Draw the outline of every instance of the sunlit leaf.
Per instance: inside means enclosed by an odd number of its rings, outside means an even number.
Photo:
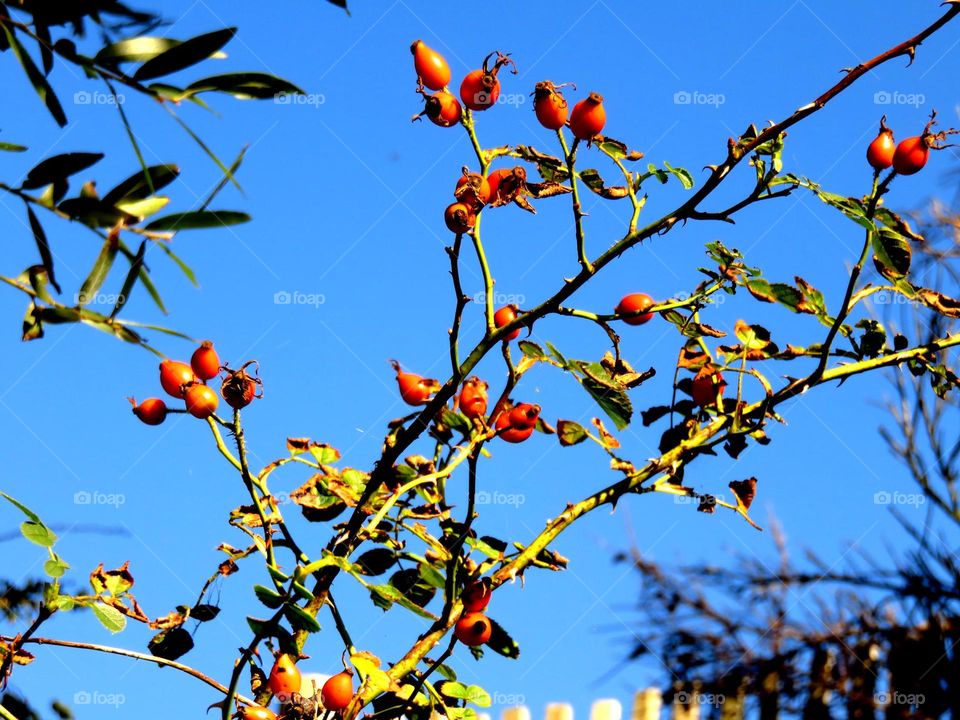
[[[236,32],[236,28],[226,28],[192,38],[170,47],[141,65],[134,74],[134,79],[141,81],[152,79],[184,69],[210,57],[230,41]]]

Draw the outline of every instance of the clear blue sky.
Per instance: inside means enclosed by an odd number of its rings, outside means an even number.
[[[139,287],[126,316],[161,322],[212,341],[231,364],[260,359],[267,397],[246,414],[248,442],[261,465],[283,455],[286,436],[308,436],[343,449],[346,464],[367,469],[380,448],[385,422],[404,413],[386,360],[391,357],[424,374],[444,375],[452,297],[441,214],[462,164],[476,165],[464,133],[409,121],[419,108],[408,45],[418,37],[445,53],[457,79],[495,48],[512,52],[521,74],[503,76],[503,93],[516,99],[478,117],[483,144],[526,143],[554,151],[555,138],[536,124],[528,95],[538,80],[575,81],[579,96],[594,89],[606,97],[609,134],[646,153],[649,160],[687,167],[702,182],[701,166],[722,160],[727,136],[805,105],[850,67],[924,27],[941,12],[936,2],[858,2],[697,3],[696,12],[656,3],[516,3],[473,10],[463,3],[354,3],[352,18],[321,1],[257,6],[171,0],[163,5],[174,38],[237,24],[228,59],[208,63],[209,71],[265,70],[289,78],[310,92],[311,104],[285,105],[210,97],[222,117],[188,106],[181,112],[223,157],[251,145],[239,176],[247,195],[227,187],[216,206],[252,212],[255,222],[231,229],[180,234],[174,246],[199,274],[197,290],[159,253],[147,258],[172,314],[162,319]],[[225,524],[228,511],[245,500],[238,477],[221,461],[203,424],[181,415],[154,429],[134,421],[124,397],[157,394],[155,358],[83,327],[51,328],[42,342],[18,342],[23,295],[0,292],[4,487],[55,524],[103,524],[130,532],[126,540],[65,532],[60,548],[81,581],[101,560],[110,568],[130,559],[139,600],[151,617],[188,603],[221,558],[213,549],[221,542],[243,545],[243,536]],[[727,512],[707,517],[666,497],[645,496],[624,501],[612,516],[604,509],[561,538],[556,548],[571,560],[566,573],[529,572],[527,583],[498,591],[490,613],[512,632],[522,647],[521,660],[456,658],[464,680],[481,683],[502,702],[520,695],[538,716],[547,700],[571,701],[582,714],[597,696],[628,698],[633,689],[664,680],[662,667],[619,664],[635,620],[636,577],[610,557],[632,543],[657,560],[728,562],[739,552],[774,558],[770,541]],[[888,386],[877,377],[852,379],[838,391],[817,391],[783,408],[789,426],[771,428],[772,446],[747,450],[737,463],[725,458],[699,460],[686,474],[697,489],[726,493],[728,481],[755,475],[761,480],[753,516],[764,525],[775,512],[796,550],[810,548],[839,563],[853,541],[879,554],[905,544],[886,508],[873,503],[874,492],[911,489],[875,432]],[[736,226],[698,223],[632,251],[578,295],[577,306],[606,313],[625,292],[642,290],[662,299],[695,286],[704,243],[719,237],[777,280],[800,275],[824,291],[835,308],[862,232],[804,194],[744,212]],[[956,116],[959,26],[954,25],[922,47],[913,69],[898,60],[870,74],[821,114],[791,131],[784,164],[842,194],[863,194],[871,179],[862,154],[884,112],[900,136],[918,133],[935,105],[947,123]],[[586,445],[566,450],[540,434],[523,447],[497,446],[480,476],[482,490],[523,495],[521,506],[481,506],[480,529],[524,542],[565,505],[612,480],[603,454]],[[91,173],[105,189],[137,168],[113,107],[71,103],[74,92],[97,89],[60,67],[55,73],[71,122],[59,133],[7,53],[0,67],[5,96],[1,139],[30,145],[30,154],[0,156],[0,177],[14,179],[48,152],[111,151]],[[79,718],[134,716],[182,710],[195,717],[217,696],[185,675],[122,659],[42,648],[37,664],[16,672],[12,687],[37,699],[85,692],[124,695],[123,707],[78,707]],[[498,291],[534,305],[576,270],[569,204],[559,198],[539,202],[536,218],[511,207],[491,213],[483,227]],[[189,208],[218,181],[216,170],[155,104],[130,96],[126,105],[150,162],[180,162],[184,175],[170,190],[177,208]],[[249,588],[262,579],[250,563],[223,584],[220,619],[201,628],[187,661],[219,679],[228,677],[236,647],[247,642],[246,614],[262,614]],[[389,660],[413,641],[422,625],[397,608],[387,617],[345,586],[340,601],[359,645]],[[637,367],[657,366],[662,375],[634,395],[638,408],[664,403],[679,340],[660,320],[623,332],[625,357]],[[532,372],[516,397],[542,403],[546,417],[588,420],[597,410],[572,380],[545,369]],[[823,328],[739,296],[710,311],[704,320],[729,331],[738,317],[776,327],[774,340],[805,344]],[[89,234],[46,221],[66,292],[75,292],[96,250]],[[13,276],[37,259],[17,202],[1,197],[0,227],[6,239],[2,273]],[[152,632],[138,626],[112,638],[87,614],[49,622],[44,634],[143,649]],[[550,337],[570,357],[597,358],[607,339],[585,323],[549,321],[537,326],[534,339]],[[587,196],[589,248],[596,255],[623,229],[627,207]],[[924,174],[899,182],[887,203],[908,210],[936,194],[951,163],[944,152]],[[326,631],[311,642],[305,667],[334,670],[341,654],[330,617],[322,617]],[[39,573],[40,549],[18,541],[3,544],[4,576]],[[624,434],[624,455],[640,461],[654,454],[660,431],[637,424]],[[673,185],[651,189],[647,217],[672,207],[683,192]],[[322,305],[276,305],[273,296],[283,292],[322,295]],[[75,492],[122,495],[120,506],[76,504]],[[314,552],[327,540],[327,528],[302,524],[303,543]],[[293,471],[274,476],[275,492],[289,492],[306,478]],[[472,305],[463,329],[470,340],[480,336],[481,307]],[[474,262],[466,252],[466,293],[481,290]],[[170,355],[188,355],[188,345],[157,336],[157,344]],[[724,199],[750,182],[748,169],[730,180]],[[498,361],[480,368],[490,380],[501,377]],[[584,161],[613,172],[595,153],[583,152]],[[9,508],[0,517],[9,529],[21,520]],[[103,290],[116,293],[123,278],[117,274]],[[674,96],[687,92],[698,102],[677,104]]]

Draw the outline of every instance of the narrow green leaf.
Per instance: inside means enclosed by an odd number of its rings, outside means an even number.
[[[142,271],[147,240],[143,240],[140,245],[122,286],[120,293],[117,298],[115,305],[110,315],[111,319],[116,317],[127,302],[134,286],[141,272]]]
[[[84,281],[78,294],[78,305],[88,305],[102,286],[113,264],[117,251],[117,245],[116,238],[111,234],[105,241],[88,276]]]
[[[165,196],[154,196],[138,200],[130,199],[116,203],[115,207],[120,210],[138,218],[145,218],[156,213],[163,208],[170,202],[170,198]]]
[[[94,165],[104,157],[103,153],[76,152],[56,155],[45,159],[30,170],[21,186],[24,189],[37,189],[52,183],[63,180]]]
[[[146,62],[174,47],[181,45],[181,41],[170,38],[150,36],[138,36],[107,45],[100,50],[93,59],[100,64],[132,62]],[[215,53],[209,56],[215,58],[223,58],[227,56],[222,53]]]
[[[11,152],[24,152],[29,149],[25,146],[17,144],[4,142],[0,142],[0,151]]]
[[[23,68],[26,75],[36,92],[60,127],[64,127],[67,123],[67,119],[61,104],[51,86],[20,42],[12,28],[0,17],[0,26],[10,47]]]
[[[145,173],[142,169],[124,180],[104,195],[103,199],[105,203],[113,205],[123,200],[136,200],[146,198],[176,180],[180,173],[179,166],[172,164],[148,166]]]
[[[0,492],[0,496],[16,507],[33,522],[39,524],[43,524],[38,515],[21,503],[6,493],[1,491]]]
[[[144,63],[134,74],[134,79],[141,81],[152,79],[178,71],[191,66],[208,58],[221,49],[236,34],[236,28],[226,28],[189,39],[171,47]]]
[[[270,74],[255,72],[221,74],[201,79],[192,83],[185,88],[185,92],[190,93],[213,92],[224,92],[241,98],[270,99],[280,95],[294,94],[301,95],[305,94],[303,90],[297,86],[282,78]]]
[[[177,231],[187,229],[215,228],[240,224],[247,222],[252,218],[246,213],[234,211],[195,211],[171,214],[150,222],[145,229],[152,231]]]
[[[28,204],[26,208],[28,219],[43,266],[46,270],[49,281],[54,287],[58,294],[62,292],[60,287],[55,278],[53,263],[53,258],[45,232],[38,219]]]
[[[228,168],[205,142],[170,108],[169,103],[164,106],[174,119],[204,152],[224,173],[231,183],[242,193],[243,189],[235,178],[232,170]]]

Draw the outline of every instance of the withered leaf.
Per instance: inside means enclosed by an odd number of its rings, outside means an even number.
[[[729,487],[734,493],[738,501],[747,511],[749,509],[755,497],[757,480],[754,476],[745,480],[733,481],[729,483]]]
[[[95,592],[98,596],[105,591],[115,596],[121,595],[129,590],[134,583],[134,579],[129,570],[129,560],[119,568],[107,572],[101,562],[90,575],[90,582]]]

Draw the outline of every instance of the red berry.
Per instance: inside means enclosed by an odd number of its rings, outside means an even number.
[[[929,148],[925,136],[915,136],[903,140],[897,147],[893,159],[893,166],[897,173],[904,175],[913,175],[923,169],[929,159]]]
[[[568,115],[568,103],[552,82],[548,81],[538,82],[535,87],[534,98],[534,108],[537,119],[544,128],[552,130],[557,130],[563,127],[566,123]]]
[[[653,317],[653,313],[644,312],[656,304],[654,300],[648,295],[644,293],[635,293],[624,296],[615,308],[616,315],[631,315],[633,316],[620,318],[627,324],[633,326],[637,326],[645,324]],[[634,313],[644,313],[639,315]]]
[[[448,63],[442,55],[426,45],[422,40],[417,40],[411,46],[411,51],[414,57],[414,64],[418,77],[424,86],[432,90],[441,90],[450,82],[451,72]]]
[[[878,135],[868,146],[866,155],[868,162],[877,172],[891,167],[893,163],[896,147],[893,131],[885,125],[885,115],[881,120],[881,127]]]
[[[488,383],[477,377],[471,377],[465,380],[458,399],[458,405],[461,412],[465,417],[472,419],[481,419],[486,414],[488,403]]]
[[[591,93],[587,98],[577,103],[572,110],[569,123],[571,130],[576,138],[583,140],[591,139],[600,133],[605,126],[606,116],[602,96],[596,93]]]
[[[490,200],[491,192],[489,181],[481,175],[476,173],[466,173],[459,178],[456,185],[454,193],[455,198],[460,202],[471,206],[478,211]]]
[[[392,361],[392,365],[397,374],[396,376],[401,396],[406,403],[416,406],[426,404],[430,398],[441,386],[438,380],[425,378],[419,375],[412,373],[403,372],[396,361]]]
[[[497,328],[503,327],[517,319],[519,310],[518,306],[514,304],[510,304],[502,307],[497,310],[494,315],[494,323]],[[503,337],[503,341],[510,341],[515,339],[520,336],[521,329],[518,328]]]
[[[463,603],[465,611],[470,612],[478,612],[483,610],[488,606],[492,596],[492,591],[489,580],[480,580],[472,583],[466,586],[461,595],[461,600]]]
[[[213,415],[219,405],[219,400],[216,393],[209,386],[196,383],[187,388],[185,396],[186,409],[190,414],[199,419],[206,419]]]
[[[209,341],[205,341],[194,352],[191,358],[191,367],[194,373],[200,380],[205,381],[216,377],[220,371],[220,361],[218,356],[212,345]]]
[[[471,612],[463,615],[456,624],[454,629],[454,633],[458,640],[463,643],[470,646],[478,646],[483,644],[490,639],[492,632],[492,625],[489,619],[484,614],[477,612]]]
[[[444,220],[447,227],[451,232],[458,234],[468,233],[474,226],[476,218],[472,208],[462,202],[457,202],[450,205],[445,209],[444,216]]]
[[[720,371],[710,366],[704,366],[693,379],[691,385],[691,396],[696,404],[702,407],[715,405],[718,397],[722,397],[726,383]]]
[[[170,395],[177,398],[184,398],[185,386],[196,382],[197,379],[191,367],[185,363],[171,360],[165,360],[160,363],[160,382],[163,389]]]
[[[164,401],[159,398],[148,398],[137,405],[132,397],[129,399],[133,407],[133,413],[144,423],[148,425],[158,425],[164,422],[167,414],[167,407]]]
[[[540,406],[528,403],[519,403],[510,410],[508,417],[510,426],[515,428],[522,429],[534,428],[537,423],[541,409]]]
[[[443,127],[451,127],[460,121],[462,114],[462,108],[456,98],[448,92],[441,91],[431,95],[427,95],[423,113],[436,125]]]
[[[295,663],[294,658],[288,654],[281,654],[277,658],[271,670],[268,681],[268,686],[271,692],[282,699],[288,699],[292,693],[300,693],[302,682],[301,674]]]
[[[333,676],[326,681],[323,686],[321,692],[321,702],[325,709],[332,711],[338,711],[342,710],[348,706],[353,696],[353,690],[352,675],[348,672],[344,671]]]

